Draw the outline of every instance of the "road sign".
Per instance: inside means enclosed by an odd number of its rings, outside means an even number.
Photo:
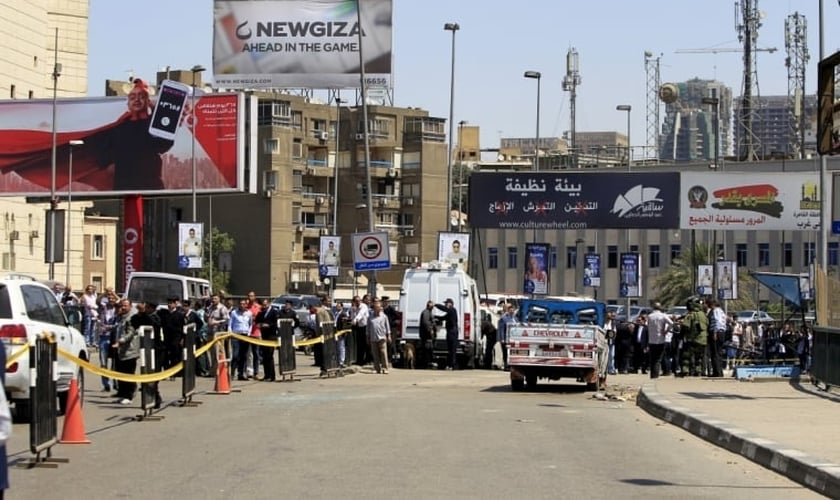
[[[355,271],[362,271],[386,269],[390,269],[391,265],[389,250],[388,234],[384,232],[376,232],[374,233],[356,233],[352,235],[354,268]]]

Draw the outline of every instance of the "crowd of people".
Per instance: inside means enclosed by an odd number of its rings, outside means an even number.
[[[725,370],[730,370],[739,364],[777,360],[798,363],[803,372],[809,371],[813,339],[811,330],[805,325],[795,331],[791,322],[785,322],[781,328],[759,322],[738,322],[734,315],[727,315],[717,300],[690,299],[686,304],[688,312],[683,316],[666,315],[659,303],[654,303],[650,312],[643,312],[635,322],[616,322],[613,313],[609,313],[606,327],[610,353],[608,372],[612,374],[637,373],[649,374],[652,379],[661,375],[722,377]]]
[[[277,320],[285,319],[315,336],[320,336],[324,325],[334,325],[335,331],[348,330],[347,334],[336,337],[337,367],[345,369],[348,360],[346,336],[353,335],[355,365],[371,365],[376,373],[387,374],[396,353],[395,339],[399,326],[399,314],[387,297],[355,296],[348,304],[323,295],[319,305],[311,307],[303,322],[291,301],[275,306],[251,292],[236,302],[219,294],[191,303],[183,303],[179,297],[171,297],[165,308],[153,303],[133,303],[118,297],[111,287],[98,294],[95,285],[88,285],[80,297],[68,286],[53,289],[69,320],[78,326],[88,346],[97,348],[100,365],[124,373],[135,373],[140,352],[139,328],[150,325],[155,333],[154,349],[158,350],[156,372],[181,363],[185,324],[196,324],[196,347],[200,347],[220,333],[228,332],[268,340],[278,340]],[[685,316],[668,316],[657,302],[633,323],[617,321],[613,312],[607,312],[604,328],[609,347],[607,373],[612,374],[641,373],[656,378],[662,375],[720,377],[739,363],[773,359],[797,360],[803,372],[809,370],[813,335],[806,326],[796,330],[789,321],[780,328],[760,323],[739,322],[725,313],[717,301],[689,299]],[[228,344],[219,345],[197,359],[196,375],[215,377],[220,356],[230,361],[233,376],[240,380],[276,381],[275,349],[235,339]],[[442,305],[429,300],[420,317],[416,357],[419,367],[434,367],[433,344],[442,317],[447,317],[447,369],[457,369],[458,320],[452,300],[448,298]],[[501,367],[507,370],[507,330],[516,320],[514,305],[507,304],[495,325],[488,321],[480,326],[485,343],[485,368],[493,368],[496,343],[501,345]],[[136,392],[136,383],[115,381],[103,376],[101,380],[103,392],[116,391],[117,402],[131,405]],[[322,344],[314,345],[314,365],[326,373]],[[160,394],[156,392],[156,404],[161,405]]]

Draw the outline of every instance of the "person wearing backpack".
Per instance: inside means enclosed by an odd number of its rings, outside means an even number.
[[[688,311],[682,322],[682,333],[684,342],[680,357],[680,363],[681,369],[678,376],[683,377],[688,376],[700,376],[704,374],[703,368],[708,334],[708,319],[697,300],[690,299],[685,303]]]

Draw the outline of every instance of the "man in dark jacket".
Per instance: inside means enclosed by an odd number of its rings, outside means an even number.
[[[439,309],[445,313],[444,317],[446,332],[447,351],[448,353],[446,370],[455,370],[457,366],[457,358],[458,336],[459,332],[458,325],[458,314],[455,308],[453,299],[447,298],[443,304],[435,304],[435,308]]]
[[[647,325],[647,318],[646,314],[640,314],[637,321],[633,336],[633,369],[636,374],[641,370],[641,374],[646,374],[649,365],[648,358],[648,341],[649,337]]]
[[[257,316],[255,321],[259,326],[262,340],[271,341],[277,341],[279,334],[277,323],[279,317],[279,313],[278,309],[269,305],[267,301],[263,300],[261,305],[261,309]],[[274,360],[274,354],[277,347],[261,346],[261,353],[263,364],[264,377],[262,381],[275,381],[276,375]]]
[[[418,358],[420,366],[429,367],[433,361],[433,343],[437,333],[437,327],[435,321],[433,310],[436,304],[432,301],[428,301],[425,309],[421,312],[419,324],[419,333]]]
[[[164,369],[168,369],[176,365],[180,362],[182,357],[183,337],[184,328],[186,324],[186,315],[184,310],[178,297],[172,297],[168,299],[168,309],[159,311],[157,314],[161,320],[165,347],[165,360],[163,366]]]

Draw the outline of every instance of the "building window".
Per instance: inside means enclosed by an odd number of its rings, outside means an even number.
[[[97,290],[104,290],[104,281],[102,276],[98,275],[93,275],[95,276],[91,276],[91,284],[95,286]]]
[[[838,266],[838,249],[840,248],[840,244],[837,242],[829,242],[828,245],[827,260],[828,265],[834,266]]]
[[[566,268],[570,269],[574,269],[576,267],[577,255],[577,250],[575,246],[568,246],[566,249],[567,258],[566,261]]]
[[[498,269],[498,248],[494,247],[490,247],[488,250],[488,268],[493,269]]]
[[[15,254],[8,252],[2,252],[2,268],[5,270],[15,270]]]
[[[557,267],[557,248],[555,247],[550,247],[550,268],[552,269],[556,269]]]
[[[263,144],[264,154],[278,154],[280,149],[279,138],[269,138],[264,140]]]
[[[292,146],[291,155],[291,159],[295,160],[299,160],[303,158],[303,145],[300,139],[294,139]]]
[[[670,245],[670,259],[672,262],[677,259],[681,256],[681,245],[679,244],[674,244]]]
[[[770,256],[769,243],[759,243],[758,248],[758,267],[766,267],[770,265]]]
[[[748,256],[747,249],[747,244],[736,244],[736,262],[739,267],[747,267],[747,260]]]
[[[783,267],[788,267],[792,266],[792,243],[784,243],[783,262]]]
[[[518,267],[518,262],[517,247],[508,247],[507,250],[508,257],[507,262],[507,267],[510,269],[514,269]]]
[[[637,245],[631,245],[630,248],[630,252],[634,253],[638,253],[639,251],[639,246]]]
[[[617,268],[618,264],[618,246],[607,246],[607,267],[612,269]]]
[[[725,251],[724,246],[722,243],[718,243],[720,244],[717,244],[717,251],[716,255],[719,259],[720,258],[725,256]]]
[[[660,268],[660,245],[649,245],[649,268]]]
[[[92,235],[91,248],[91,260],[104,260],[104,235]]]
[[[808,267],[815,258],[815,242],[807,242],[803,244],[803,266]]]

